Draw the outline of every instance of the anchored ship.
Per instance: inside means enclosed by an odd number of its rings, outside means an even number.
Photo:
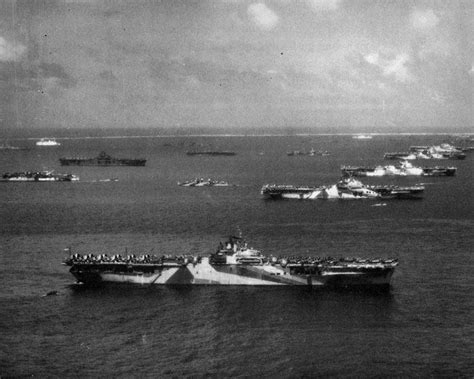
[[[225,187],[229,186],[229,183],[225,181],[221,181],[212,179],[195,178],[195,179],[183,182],[178,182],[179,187],[180,186],[187,187]]]
[[[326,286],[340,288],[363,287],[388,289],[395,269],[398,264],[397,259],[375,259],[345,258],[341,259],[297,256],[283,257],[265,256],[258,250],[251,248],[239,237],[231,237],[224,243],[220,243],[216,251],[206,256],[157,256],[143,255],[138,257],[131,255],[124,257],[120,255],[108,256],[104,254],[96,256],[92,254],[85,255],[73,254],[62,263],[70,267],[70,273],[81,283],[88,285],[98,285],[108,283],[126,283],[144,285],[249,285],[268,285],[273,286],[284,285]]]
[[[304,200],[327,199],[421,199],[424,192],[424,186],[419,185],[411,186],[381,185],[366,185],[359,181],[353,178],[345,178],[336,184],[331,186],[310,187],[306,186],[278,185],[264,185],[261,190],[261,194],[268,199],[295,199]]]
[[[53,173],[53,171],[25,171],[23,172],[4,173],[0,179],[0,181],[5,182],[59,182],[57,181],[63,182],[78,181],[79,177],[75,175],[69,174],[61,174]]]
[[[352,139],[365,140],[371,139],[373,138],[372,135],[353,135]]]
[[[454,176],[457,169],[456,167],[416,167],[406,161],[402,161],[399,165],[373,166],[342,166],[341,171],[344,176],[421,176]]]
[[[55,140],[56,139],[47,138],[43,138],[36,142],[36,146],[60,146],[60,143]]]
[[[421,148],[418,150],[412,150],[408,152],[384,153],[384,159],[412,160],[419,159],[444,159],[461,160],[466,158],[466,154],[461,151],[451,151],[439,152],[432,148],[427,147],[424,149],[426,147],[412,147],[409,149],[417,148]]]
[[[192,156],[193,155],[202,155],[221,156],[231,156],[236,155],[236,153],[231,151],[209,151],[205,150],[207,151],[189,151],[185,154]]]
[[[102,151],[97,157],[93,158],[81,158],[77,157],[73,158],[60,158],[59,161],[62,166],[68,166],[72,165],[77,166],[145,166],[146,159],[115,158]]]
[[[287,155],[290,156],[326,156],[330,155],[330,152],[325,150],[324,151],[322,150],[317,151],[312,148],[309,152],[298,150],[291,151],[287,152]]]
[[[0,151],[20,150],[28,150],[26,149],[28,148],[24,147],[13,146],[6,142],[0,144]]]

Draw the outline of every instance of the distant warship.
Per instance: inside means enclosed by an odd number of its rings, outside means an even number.
[[[342,166],[341,169],[343,175],[350,176],[373,176],[377,177],[380,176],[454,176],[457,169],[456,167],[416,167],[406,160],[397,165],[375,166]]]
[[[193,155],[201,155],[220,156],[231,156],[236,155],[236,153],[231,151],[216,151],[207,150],[203,151],[189,151],[185,154],[192,156]]]
[[[62,145],[53,138],[43,138],[36,142],[36,146],[59,146]]]
[[[62,166],[145,166],[146,159],[113,158],[105,152],[101,152],[97,157],[93,158],[82,158],[78,157],[68,158],[60,158],[59,161]]]
[[[53,171],[26,171],[20,172],[5,173],[0,177],[0,181],[5,182],[63,182],[78,181],[79,177],[75,175],[69,174],[61,174],[53,173]]]
[[[424,187],[420,185],[410,186],[380,185],[365,185],[359,181],[353,178],[345,178],[336,184],[329,186],[321,186],[317,187],[305,186],[281,185],[264,185],[261,190],[261,194],[268,199],[294,199],[305,200],[328,199],[340,199],[344,200],[349,199],[419,199],[423,197]]]

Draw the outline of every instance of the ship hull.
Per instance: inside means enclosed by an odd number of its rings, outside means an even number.
[[[196,155],[201,155],[220,156],[233,156],[237,154],[235,152],[227,151],[188,151],[186,154],[191,156]]]
[[[335,199],[347,200],[354,199],[396,199],[400,200],[405,199],[423,199],[424,187],[420,186],[405,187],[391,186],[361,186],[353,188],[347,186],[332,187],[328,189],[324,187],[318,188],[283,186],[272,186],[266,185],[260,190],[265,199],[278,200],[286,199],[311,200],[315,200],[324,199],[322,200]]]
[[[7,174],[0,178],[0,182],[65,182],[78,181],[79,177],[69,174],[44,175],[31,175],[9,176]]]
[[[303,268],[299,265],[294,267],[266,264],[251,265],[241,264],[224,264],[220,265],[210,264],[208,258],[203,258],[201,262],[177,265],[138,265],[116,264],[75,264],[71,267],[70,271],[78,281],[87,285],[100,285],[110,283],[123,283],[137,285],[195,285],[268,286],[307,286],[343,288],[364,287],[389,288],[392,275],[395,267],[382,266],[378,267],[331,267],[331,269],[322,269],[314,267]]]
[[[422,168],[415,170],[391,170],[371,168],[354,168],[349,167],[341,169],[342,174],[346,176],[367,177],[392,176],[454,176],[456,172],[456,168],[452,167],[448,168],[440,168],[436,167],[430,168]]]
[[[95,159],[68,159],[62,158],[59,163],[63,166],[99,166],[103,167],[112,166],[145,166],[147,160],[141,159],[123,159],[111,160],[103,161]]]

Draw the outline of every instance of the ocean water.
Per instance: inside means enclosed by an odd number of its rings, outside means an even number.
[[[376,136],[371,140],[356,140],[348,136],[316,136],[116,138],[84,139],[78,133],[71,139],[60,139],[60,147],[36,148],[33,140],[19,139],[11,142],[31,149],[0,152],[0,171],[52,169],[80,175],[79,183],[0,183],[0,377],[414,377],[473,377],[474,373],[474,247],[474,152],[463,161],[418,161],[422,165],[452,165],[458,168],[457,176],[449,178],[366,178],[365,183],[410,184],[425,182],[425,199],[414,201],[384,201],[387,206],[373,207],[378,201],[264,201],[259,192],[263,183],[317,185],[335,183],[340,177],[340,165],[383,164],[383,152],[404,151],[410,146],[446,142],[442,136]],[[389,293],[348,292],[301,288],[219,287],[132,287],[120,286],[89,290],[77,285],[62,260],[67,256],[66,247],[77,253],[131,253],[174,254],[211,252],[226,236],[240,232],[252,246],[273,255],[301,254],[324,256],[396,257],[400,261]],[[61,167],[57,159],[62,156],[95,156],[103,150],[116,157],[146,157],[146,167]],[[232,187],[182,188],[176,183],[198,177],[229,181]],[[197,149],[235,150],[236,156],[186,156],[185,151]],[[287,150],[330,150],[330,156],[287,156]],[[57,291],[57,296],[43,296],[50,291]]]

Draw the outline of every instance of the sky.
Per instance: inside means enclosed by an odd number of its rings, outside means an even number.
[[[203,127],[257,129],[304,127],[314,129],[331,127],[335,130],[400,131],[447,129],[474,130],[473,82],[474,78],[474,0],[294,0],[254,1],[226,0],[129,0],[21,0],[2,0],[0,7],[0,128],[31,127],[86,128],[196,128]]]

